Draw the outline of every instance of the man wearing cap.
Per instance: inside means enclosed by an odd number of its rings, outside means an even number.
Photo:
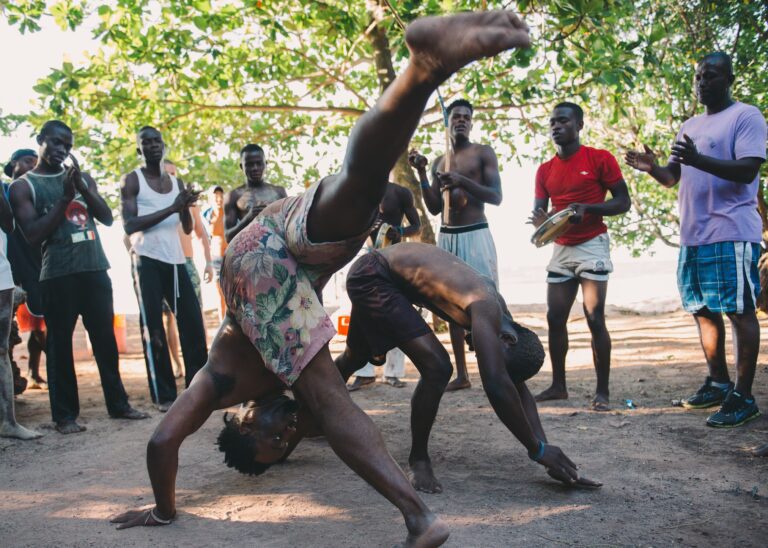
[[[26,291],[26,300],[18,308],[16,313],[20,331],[30,333],[27,345],[29,355],[28,364],[30,388],[38,388],[46,384],[39,371],[40,360],[46,344],[46,327],[42,310],[42,297],[39,280],[41,265],[40,249],[29,244],[17,226],[12,234],[8,235],[7,257],[11,265],[14,283]],[[18,179],[34,168],[38,160],[37,153],[31,149],[20,149],[14,152],[3,171],[12,181]],[[11,360],[13,352],[13,345],[11,345]]]

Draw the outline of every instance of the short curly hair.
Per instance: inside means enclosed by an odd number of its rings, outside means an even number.
[[[240,420],[234,414],[224,413],[224,426],[217,439],[219,450],[225,454],[224,462],[227,466],[235,469],[243,474],[255,476],[264,473],[271,465],[255,461],[256,447],[252,436],[241,433],[239,427]]]
[[[542,343],[536,333],[529,329],[513,321],[514,328],[518,336],[517,344],[507,345],[505,352],[506,365],[507,371],[510,377],[515,384],[523,383],[537,374],[543,365],[545,353]]]

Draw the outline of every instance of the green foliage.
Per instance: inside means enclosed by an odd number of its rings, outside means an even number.
[[[35,126],[51,116],[60,117],[75,127],[79,150],[92,170],[113,181],[136,164],[134,133],[145,123],[161,128],[170,147],[169,154],[189,180],[204,186],[238,184],[237,152],[247,141],[265,144],[270,156],[270,180],[279,184],[317,180],[322,157],[342,145],[354,120],[375,102],[385,81],[373,61],[382,55],[399,70],[407,57],[403,34],[390,8],[406,23],[419,16],[508,5],[507,1],[457,0],[242,0],[165,0],[62,1],[53,3],[30,0],[0,4],[3,14],[23,32],[37,31],[39,18],[49,13],[63,29],[94,21],[94,37],[102,46],[81,66],[64,63],[36,85],[40,105],[24,118]],[[531,27],[535,47],[476,63],[450,80],[441,90],[447,102],[464,95],[476,105],[477,136],[493,145],[501,158],[546,158],[553,153],[548,137],[548,112],[558,100],[580,101],[588,115],[583,142],[610,150],[620,159],[625,150],[647,143],[664,158],[681,122],[697,111],[691,83],[695,59],[717,48],[733,54],[738,78],[733,95],[752,104],[766,105],[768,45],[767,2],[699,0],[518,0],[517,5]],[[659,238],[673,245],[678,229],[674,193],[625,167],[635,206],[631,215],[613,219],[615,241],[639,252]],[[432,156],[444,148],[440,112],[436,104],[429,108],[413,144]],[[386,52],[371,38],[373,29],[384,29],[389,44]],[[0,131],[11,131],[20,119],[0,116]]]

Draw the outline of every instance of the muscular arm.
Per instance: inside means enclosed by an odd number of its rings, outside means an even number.
[[[673,188],[679,181],[681,173],[680,164],[674,163],[669,163],[663,167],[657,164],[654,165],[648,173],[658,182],[663,186],[667,188]]]
[[[517,389],[506,370],[499,337],[501,316],[500,311],[495,303],[478,302],[470,306],[471,326],[472,336],[484,389],[496,414],[513,435],[524,445],[529,453],[537,453],[539,442],[527,418]]]
[[[125,232],[129,235],[138,232],[146,230],[154,226],[172,214],[180,212],[177,201],[165,208],[144,216],[139,217],[138,214],[137,198],[139,190],[139,185],[137,176],[132,172],[122,177],[121,188],[121,210]],[[185,230],[186,234],[190,232],[191,226],[189,230]]]
[[[612,216],[626,213],[631,208],[631,202],[628,189],[624,180],[621,180],[610,190],[612,197],[611,199],[598,204],[585,204],[584,209],[585,213],[595,214],[603,216]]]
[[[103,198],[98,192],[98,188],[94,179],[87,173],[82,173],[81,176],[87,187],[81,194],[87,205],[89,211],[93,217],[106,226],[111,226],[113,222],[113,215],[111,209]]]
[[[520,383],[515,385],[519,394],[522,406],[528,421],[536,437],[540,440],[546,443],[548,442],[547,438],[542,426],[535,399],[527,387],[526,383]]]
[[[175,482],[178,469],[178,451],[183,441],[200,428],[217,407],[217,393],[212,377],[207,374],[198,375],[189,388],[182,393],[157,427],[147,446],[147,467],[159,516],[167,520],[175,515]]]
[[[442,210],[442,202],[438,180],[436,176],[436,169],[437,159],[432,168],[432,183],[430,185],[425,168],[418,168],[418,172],[422,193],[427,210],[433,215],[439,215]]]
[[[183,231],[187,234],[190,234],[193,228],[193,221],[191,212],[189,207],[182,207],[180,211],[179,210],[180,219]],[[185,186],[181,178],[177,179],[180,192],[184,190]]]
[[[38,245],[48,238],[64,220],[66,209],[72,199],[65,196],[59,199],[45,215],[38,217],[33,202],[30,187],[25,181],[19,181],[10,186],[10,203],[13,209],[15,219],[24,234],[25,238],[33,245]]]
[[[194,221],[194,231],[196,236],[201,242],[205,258],[207,266],[212,261],[211,254],[210,239],[208,234],[205,229],[201,213],[199,207],[195,205],[190,208]]]
[[[751,157],[734,160],[723,160],[700,154],[695,162],[691,163],[691,166],[726,180],[738,183],[749,184],[755,179],[764,160],[756,157]]]
[[[497,158],[494,151],[489,146],[484,146],[481,153],[482,163],[482,184],[460,174],[455,174],[459,180],[461,188],[478,200],[494,205],[500,205],[502,198],[501,182],[500,177]]]
[[[225,239],[228,244],[245,226],[247,226],[256,216],[251,217],[252,210],[247,213],[241,220],[239,216],[236,203],[239,198],[240,194],[236,189],[226,194],[224,200],[224,213]]]
[[[402,187],[402,200],[401,205],[409,225],[408,227],[403,228],[401,233],[403,237],[409,237],[417,235],[421,229],[420,218],[417,210],[414,204],[413,194],[406,188]]]
[[[0,192],[0,227],[5,233],[9,234],[14,231],[15,226],[13,214],[13,211],[5,195],[5,192]]]

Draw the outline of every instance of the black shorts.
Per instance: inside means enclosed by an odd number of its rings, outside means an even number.
[[[378,356],[408,341],[433,332],[413,306],[413,299],[409,298],[393,277],[386,260],[379,252],[373,251],[355,261],[348,273],[346,287],[352,303],[352,307],[348,337],[348,344],[355,345],[364,339],[370,350],[371,356]]]

